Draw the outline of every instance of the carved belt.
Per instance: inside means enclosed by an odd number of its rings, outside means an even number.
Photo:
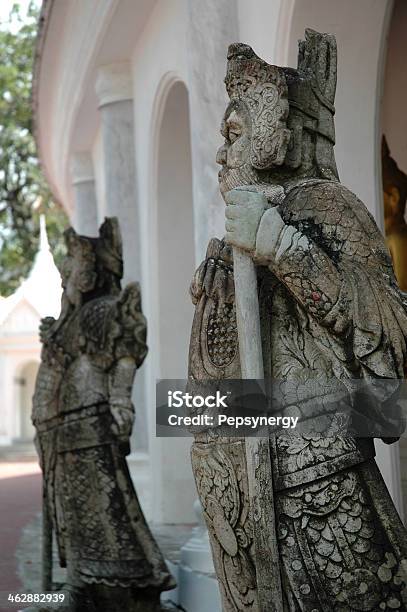
[[[88,417],[100,416],[109,413],[109,405],[106,402],[78,409],[69,413],[59,414],[52,418],[35,426],[38,433],[43,433],[60,426],[64,424],[84,419]]]

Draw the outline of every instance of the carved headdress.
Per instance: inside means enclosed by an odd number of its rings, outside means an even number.
[[[122,242],[119,225],[117,218],[114,217],[110,218],[106,218],[99,230],[99,236],[96,238],[79,235],[72,227],[65,231],[65,241],[67,246],[68,254],[79,256],[83,262],[84,266],[94,268],[96,276],[95,286],[100,286],[103,282],[103,278],[107,273],[112,275],[116,279],[118,287],[123,275]]]
[[[315,162],[321,177],[336,180],[338,176],[333,150],[335,142],[334,115],[335,111],[334,104],[336,88],[337,62],[337,52],[335,36],[328,34],[323,34],[307,29],[305,33],[305,40],[299,42],[298,68],[294,69],[270,65],[256,55],[250,46],[240,43],[230,45],[228,51],[227,74],[225,80],[226,88],[232,103],[243,102],[247,107],[252,124],[252,147],[251,162],[256,169],[265,169],[284,164],[292,168],[299,168],[302,163],[302,144],[303,129],[313,133],[315,146]]]

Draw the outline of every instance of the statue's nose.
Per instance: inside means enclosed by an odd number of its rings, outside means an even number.
[[[224,144],[218,149],[216,157],[216,162],[220,165],[226,165],[227,161],[227,149],[225,144]]]

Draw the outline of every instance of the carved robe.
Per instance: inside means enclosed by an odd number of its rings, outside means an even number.
[[[281,240],[269,254],[267,210],[257,233],[258,278],[265,378],[297,382],[325,376],[327,397],[339,386],[349,390],[352,380],[395,379],[381,398],[382,419],[391,421],[395,415],[386,413],[386,403],[402,377],[406,354],[407,318],[383,239],[365,206],[339,182],[315,179],[298,181],[287,188],[279,212],[290,230],[290,240]],[[407,536],[374,460],[373,439],[312,436],[285,433],[270,438],[275,507],[269,510],[276,515],[284,610],[294,612],[407,610]],[[208,528],[225,612],[258,611],[252,520],[246,471],[245,442],[243,438],[220,438],[213,429],[196,433],[192,451],[193,469]],[[190,380],[192,385],[208,379],[241,378],[235,315],[231,251],[222,241],[212,240],[206,258],[195,276],[190,290],[196,307],[190,346]],[[306,406],[297,405],[295,409],[306,412]]]
[[[134,317],[134,303],[139,302],[139,288],[130,284],[119,296],[107,295],[90,301],[72,311],[61,323],[57,321],[44,347],[34,398],[33,420],[37,431],[37,440],[47,491],[47,501],[57,537],[61,566],[70,565],[80,583],[161,591],[174,586],[164,560],[147,526],[132,483],[125,458],[129,450],[128,441],[115,436],[110,406],[130,405],[133,379],[146,354],[146,324],[140,312]]]

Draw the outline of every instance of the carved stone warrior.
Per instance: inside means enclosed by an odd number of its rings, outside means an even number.
[[[298,69],[282,68],[264,63],[246,44],[232,44],[228,51],[226,85],[230,100],[220,128],[226,143],[218,150],[219,183],[226,205],[226,234],[224,240],[213,239],[191,285],[191,295],[196,308],[190,343],[190,384],[198,386],[208,380],[239,379],[241,374],[236,317],[232,247],[246,252],[256,265],[265,379],[289,381],[299,385],[311,379],[323,379],[326,396],[339,386],[350,396],[355,380],[372,384],[389,379],[379,403],[383,422],[387,421],[386,405],[405,373],[407,325],[406,305],[398,288],[384,239],[363,203],[339,182],[334,156],[334,100],[336,85],[336,42],[333,36],[307,30],[305,41],[300,42]],[[272,472],[268,474],[260,458],[256,467],[259,497],[251,497],[244,437],[220,437],[214,429],[203,429],[195,434],[192,455],[193,470],[208,529],[225,612],[282,610],[299,612],[407,610],[407,536],[375,462],[374,439],[336,434],[331,436],[286,432],[266,438]],[[270,558],[271,541],[259,549],[253,544],[259,537],[259,514],[276,523],[277,559]],[[286,398],[287,408],[301,411],[301,398]]]
[[[146,321],[142,313],[140,288],[137,283],[129,284],[122,292],[121,281],[123,268],[121,239],[117,218],[107,218],[101,227],[98,239],[78,235],[72,227],[65,232],[67,252],[61,271],[63,291],[61,315],[58,320],[51,318],[43,320],[41,329],[42,359],[33,400],[33,422],[37,432],[36,441],[44,478],[45,510],[50,515],[56,536],[61,567],[67,567],[69,594],[65,607],[59,604],[58,610],[80,611],[87,610],[154,612],[161,610],[159,602],[160,592],[174,587],[174,582],[146,523],[130,477],[125,457],[129,450],[129,437],[133,428],[134,410],[131,399],[133,380],[147,353],[146,336]]]

